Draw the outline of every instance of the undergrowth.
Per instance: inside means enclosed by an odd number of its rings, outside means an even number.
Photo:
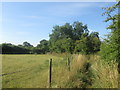
[[[74,58],[72,63],[73,65],[71,73],[75,74],[70,78],[68,86],[70,87],[77,88],[118,88],[118,78],[117,63],[113,62],[109,63],[105,63],[104,61],[100,60],[100,56],[98,55],[78,55],[76,59],[76,57],[74,54]]]

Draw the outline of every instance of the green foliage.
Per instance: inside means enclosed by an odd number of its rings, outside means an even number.
[[[116,12],[119,7],[120,9],[120,2],[118,2],[118,3],[108,8],[103,8],[106,10],[104,14],[102,15],[107,15],[107,20],[106,18],[105,22],[109,22],[110,20],[111,24],[106,28],[108,29],[112,30],[111,31],[109,35],[108,34],[108,39],[104,41],[101,47],[101,54],[103,59],[108,61],[112,61],[113,60],[119,62],[120,62],[120,46],[119,41],[120,43],[120,26],[119,28],[120,22],[119,23],[120,19],[120,15],[119,11],[117,15],[117,13],[113,14],[113,12]]]
[[[94,52],[93,53],[101,50],[100,49],[101,42],[99,38],[99,33],[97,32],[92,32],[89,37],[89,42],[91,45],[90,47],[89,45],[90,51],[90,52]]]
[[[74,22],[71,26],[69,23],[66,23],[66,24],[62,26],[58,26],[58,25],[54,27],[53,26],[52,34],[48,35],[50,36],[49,44],[50,50],[52,52],[64,53],[62,52],[75,53],[80,53],[87,54],[94,53],[100,50],[100,40],[98,34],[99,36],[98,32],[93,32],[90,34],[87,28],[87,25],[83,25],[82,23],[77,21],[78,22]]]
[[[32,47],[34,46],[29,43],[25,41],[24,43],[23,41],[23,46],[26,47]]]
[[[77,22],[79,21],[73,23],[73,37],[74,35],[73,40],[80,40],[81,36],[85,33],[88,33],[89,32],[87,28],[87,25],[83,25],[82,22]]]
[[[82,52],[84,54],[88,54],[89,49],[88,44],[88,37],[85,37],[80,40],[76,41],[75,53],[76,52]]]
[[[40,52],[36,51],[39,53],[41,52],[41,53],[45,54],[45,53],[49,51],[48,41],[43,39],[43,40],[40,41],[40,44],[37,45],[36,50],[37,48]]]
[[[73,28],[71,27],[73,26],[68,23],[64,24],[66,25],[61,26],[57,26],[53,27],[52,34],[49,35],[50,38],[49,43],[50,51],[53,52],[60,52],[60,53],[64,52],[68,52],[72,53],[73,44],[72,46],[73,42],[72,37],[73,37],[72,30]]]
[[[30,50],[23,47],[18,46],[10,44],[11,43],[4,43],[0,46],[2,46],[2,54],[29,54],[29,52]]]

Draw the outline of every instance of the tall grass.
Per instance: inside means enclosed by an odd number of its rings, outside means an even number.
[[[118,88],[118,74],[117,67],[117,63],[113,62],[109,63],[105,63],[105,62],[99,59],[101,58],[97,55],[91,55],[90,58],[91,56],[90,60],[92,64],[91,69],[92,72],[94,76],[93,81],[94,81],[91,87],[94,88]]]
[[[81,82],[79,78],[80,74],[79,76],[78,74],[80,70],[81,68],[82,70],[84,63],[85,65],[86,59],[85,60],[86,57],[82,55],[72,55],[71,59],[69,60],[71,60],[70,63],[70,72],[69,70],[69,66],[67,66],[67,61],[66,57],[64,61],[66,61],[66,66],[64,62],[64,66],[62,63],[63,66],[60,65],[60,63],[57,67],[53,68],[53,77],[52,82],[53,80],[52,84],[52,88],[69,88],[80,87]]]
[[[74,58],[72,62],[72,69],[70,74],[71,76],[72,81],[71,79],[69,82],[69,84],[70,82],[72,87],[83,88],[118,88],[118,77],[119,79],[117,68],[118,64],[116,62],[106,63],[102,60],[101,59],[99,55],[74,55]]]

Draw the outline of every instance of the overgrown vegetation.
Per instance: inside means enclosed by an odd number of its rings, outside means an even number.
[[[105,22],[111,22],[111,24],[106,28],[112,31],[108,34],[108,38],[105,40],[104,41],[101,47],[101,54],[102,58],[108,62],[111,61],[115,61],[119,63],[120,63],[120,42],[119,44],[120,40],[120,29],[119,25],[120,27],[120,21],[119,23],[120,19],[120,12],[119,14],[118,10],[120,7],[120,2],[118,2],[118,3],[110,7],[106,8],[103,8],[106,10],[104,14],[103,12],[103,15],[107,15],[107,20],[106,18]],[[116,12],[114,15],[113,12]]]
[[[92,77],[93,82],[91,86],[91,88],[118,88],[119,87],[118,82],[118,76],[119,78],[117,69],[118,68],[117,65],[119,65],[115,62],[108,63],[110,64],[103,62],[105,61],[100,60],[100,56],[96,55],[92,55],[90,60],[91,62],[92,67],[91,65],[91,71],[93,75],[93,79]]]

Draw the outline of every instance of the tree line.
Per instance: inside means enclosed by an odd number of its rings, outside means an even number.
[[[87,25],[83,25],[83,23],[78,21],[77,21],[72,24],[68,23],[65,23],[65,24],[61,26],[57,25],[53,27],[52,33],[49,35],[50,39],[48,40],[44,40],[46,39],[41,40],[39,44],[35,47],[28,42],[26,41],[21,45],[14,45],[10,43],[6,43],[0,44],[0,48],[2,48],[2,54],[45,54],[49,52],[50,53],[54,53],[52,52],[59,53],[65,53],[65,52],[73,54],[74,53],[88,54],[95,53],[99,51],[100,51],[100,47],[101,43],[98,32],[90,32],[88,29]]]

